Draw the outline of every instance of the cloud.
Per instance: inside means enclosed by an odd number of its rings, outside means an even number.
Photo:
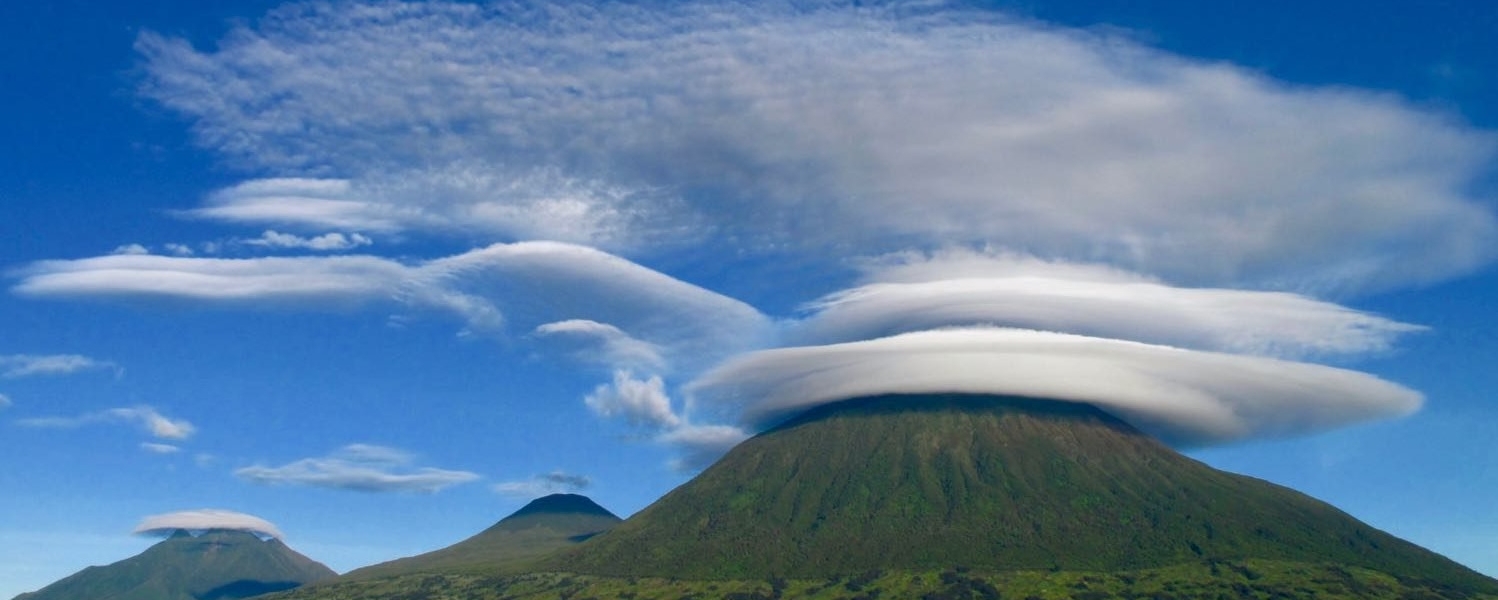
[[[149,453],[165,455],[166,454],[172,454],[180,452],[181,448],[175,445],[149,442],[144,442],[140,444],[141,449]]]
[[[279,249],[304,249],[318,251],[340,251],[370,245],[374,242],[366,236],[356,233],[346,235],[338,232],[332,232],[309,238],[267,229],[260,238],[244,240],[240,242],[247,245]]]
[[[138,535],[155,536],[169,536],[179,530],[197,531],[216,530],[231,530],[248,532],[267,537],[283,539],[283,535],[275,525],[259,517],[233,511],[218,509],[199,509],[145,517],[132,532]]]
[[[46,417],[21,419],[16,422],[23,426],[38,428],[75,428],[98,423],[134,423],[154,437],[173,440],[183,440],[192,436],[196,431],[196,427],[186,420],[169,418],[150,406],[136,406],[138,407],[117,408],[85,414],[75,417]]]
[[[538,337],[569,340],[578,348],[573,354],[590,362],[610,366],[625,368],[639,367],[659,370],[666,367],[666,362],[660,353],[660,348],[651,343],[636,339],[614,326],[583,319],[573,319],[540,325],[534,331]]]
[[[146,247],[137,243],[131,243],[133,244],[122,245],[115,248],[110,254],[123,255],[143,255],[151,253]]]
[[[750,437],[750,433],[739,427],[727,425],[684,425],[661,434],[656,441],[675,446],[683,454],[672,460],[669,465],[675,470],[685,472],[693,472],[706,468],[734,446]]]
[[[850,343],[768,350],[739,356],[688,385],[695,407],[738,414],[738,421],[751,430],[762,430],[813,406],[857,397],[890,394],[965,393],[1021,396],[1091,403],[1170,443],[1186,446],[1224,443],[1248,438],[1288,436],[1324,430],[1368,420],[1410,414],[1424,402],[1420,393],[1366,374],[1319,365],[1065,334],[1013,329],[984,328],[928,331]]]
[[[268,302],[330,304],[336,305],[390,302],[456,315],[475,333],[497,333],[507,320],[524,333],[549,325],[543,333],[587,334],[604,337],[604,351],[651,360],[648,349],[662,359],[688,367],[699,367],[763,343],[771,326],[770,320],[746,304],[595,249],[553,242],[526,242],[491,246],[413,265],[373,256],[271,257],[236,259],[147,256],[108,256],[71,260],[38,261],[16,272],[22,279],[12,290],[32,297],[141,297],[264,306]]]
[[[8,396],[4,394],[0,394],[0,409],[7,408],[13,406],[13,402]]]
[[[520,498],[534,498],[550,494],[579,492],[591,486],[591,480],[587,476],[571,474],[559,470],[537,475],[527,480],[503,482],[494,485],[492,490],[502,495]]]
[[[663,379],[658,376],[652,376],[647,379],[635,379],[632,372],[624,370],[615,370],[612,383],[600,385],[585,398],[585,404],[598,415],[609,418],[621,417],[634,426],[654,428],[672,428],[681,424],[681,420],[672,410],[669,397],[665,392]]]
[[[256,484],[269,485],[299,485],[366,492],[411,492],[434,493],[452,486],[478,480],[480,476],[471,472],[412,466],[413,457],[399,449],[363,444],[353,444],[342,448],[329,456],[303,459],[278,467],[269,467],[258,465],[241,468],[233,472],[236,476]]]
[[[393,295],[406,273],[405,267],[393,261],[372,257],[350,256],[320,257],[273,257],[249,259],[193,258],[148,255],[116,255],[72,260],[38,261],[16,272],[24,279],[12,289],[25,296],[76,297],[96,296],[174,298],[221,302],[255,302],[266,300],[360,301]]]
[[[572,241],[634,254],[706,246],[746,253],[783,252],[833,265],[848,257],[945,244],[993,244],[1050,258],[1112,264],[1193,285],[1246,284],[1284,289],[1373,290],[1437,281],[1470,272],[1494,258],[1495,217],[1469,190],[1491,170],[1495,138],[1384,93],[1287,85],[1233,65],[1194,61],[1103,32],[1056,28],[976,9],[928,3],[773,5],[694,2],[651,7],[528,2],[497,5],[434,2],[293,5],[231,32],[207,51],[153,32],[140,35],[142,94],[191,119],[198,142],[246,169],[278,175],[227,187],[189,215],[232,222]]]
[[[1396,336],[1425,329],[1332,304],[1285,292],[1175,287],[1103,267],[1039,261],[1026,257],[1002,256],[985,258],[967,253],[896,265],[889,275],[898,282],[875,282],[830,295],[807,306],[812,315],[798,326],[790,336],[797,346],[862,340],[931,329],[986,325],[1063,332],[1207,350],[1295,358],[1307,356],[1356,355],[1389,350]]]
[[[40,355],[17,354],[0,356],[0,378],[18,378],[36,376],[66,375],[89,370],[113,370],[117,376],[123,374],[123,368],[112,362],[99,360],[80,355]]]

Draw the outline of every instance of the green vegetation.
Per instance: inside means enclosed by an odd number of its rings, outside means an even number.
[[[1440,556],[1368,526],[1322,502],[1277,485],[1216,470],[1184,456],[1091,406],[1008,398],[950,395],[919,398],[876,398],[825,406],[743,443],[702,474],[605,534],[542,561],[536,570],[620,577],[673,577],[696,580],[761,580],[774,576],[811,580],[853,576],[871,569],[921,571],[967,565],[985,572],[1025,571],[1120,572],[1213,561],[1269,560],[1346,565],[1415,580],[1440,581],[1463,590],[1498,591],[1498,583]]]
[[[1251,599],[1494,600],[1498,595],[1476,593],[1432,582],[1399,578],[1372,570],[1326,564],[1257,560],[1238,561],[1200,561],[1163,568],[1104,573],[1077,571],[984,571],[960,568],[913,571],[870,571],[850,576],[815,579],[697,580],[608,577],[547,573],[502,577],[449,574],[418,575],[305,588],[272,597],[276,600],[661,600],[773,600],[777,599],[846,600],[983,600],[1005,598],[1018,600],[1201,599]]]
[[[581,542],[616,525],[621,519],[584,496],[569,494],[553,494],[536,500],[482,532],[456,544],[433,552],[358,569],[340,577],[338,581],[380,578],[406,574],[443,572],[485,574],[489,575],[518,572],[537,558]]]
[[[20,595],[14,600],[79,600],[107,598],[111,600],[225,600],[243,598],[294,588],[305,583],[331,578],[337,575],[325,566],[295,552],[277,540],[262,540],[253,534],[234,531],[210,531],[196,537],[181,531],[134,557],[102,567],[90,567],[35,592]]]

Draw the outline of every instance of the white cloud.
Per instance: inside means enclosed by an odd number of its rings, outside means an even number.
[[[574,354],[590,362],[612,367],[627,368],[665,369],[667,363],[660,353],[660,348],[651,343],[636,339],[615,326],[583,319],[573,319],[540,325],[534,330],[538,337],[569,340],[579,347]]]
[[[151,253],[146,247],[137,243],[131,243],[133,244],[122,245],[115,248],[110,254],[123,255],[143,255]]]
[[[988,325],[1062,332],[1207,350],[1288,357],[1361,354],[1389,350],[1398,335],[1425,329],[1294,294],[1245,290],[1174,287],[1101,267],[998,257],[986,261],[964,254],[950,267],[943,259],[899,265],[891,275],[899,282],[875,282],[828,296],[807,306],[813,314],[790,334],[794,345],[814,345],[884,337],[901,333],[951,327]]]
[[[1311,364],[1038,331],[984,328],[929,331],[842,344],[769,350],[738,357],[688,385],[696,409],[736,413],[740,422],[754,430],[768,427],[812,406],[858,397],[889,394],[964,393],[1009,395],[1091,403],[1171,443],[1189,446],[1229,442],[1249,438],[1295,435],[1414,412],[1424,400],[1419,393],[1363,373]]]
[[[38,428],[59,428],[70,429],[98,423],[134,423],[154,437],[175,440],[182,440],[191,437],[196,431],[196,427],[186,420],[167,417],[150,406],[136,406],[138,407],[117,408],[71,417],[46,417],[21,419],[16,422],[23,426]]]
[[[346,235],[339,232],[332,232],[309,238],[267,229],[259,238],[244,240],[240,242],[246,245],[280,249],[304,249],[318,251],[339,251],[352,249],[373,244],[372,240],[366,236],[356,233]]]
[[[89,370],[111,370],[118,376],[123,374],[123,368],[114,363],[91,358],[86,356],[69,354],[65,355],[42,355],[17,354],[0,356],[0,378],[20,378],[24,377],[66,375]]]
[[[155,454],[174,454],[180,452],[181,448],[175,445],[149,442],[144,442],[140,444],[141,449],[147,452]]]
[[[13,406],[13,402],[8,396],[4,394],[0,394],[0,409],[9,408],[7,407]]]
[[[114,256],[36,262],[18,271],[22,279],[12,290],[33,297],[138,296],[235,303],[262,307],[271,302],[332,304],[390,302],[457,315],[475,332],[495,332],[508,320],[525,333],[552,322],[590,321],[628,332],[634,342],[615,335],[613,350],[639,353],[649,345],[665,360],[681,366],[700,367],[747,348],[764,344],[771,322],[749,305],[592,248],[551,242],[526,242],[491,246],[415,265],[372,256],[272,257],[245,259],[195,258],[155,256]],[[575,324],[553,326],[576,333],[580,328]]]
[[[633,373],[626,370],[615,370],[612,383],[600,385],[585,398],[586,405],[596,413],[607,418],[623,418],[632,425],[653,428],[672,428],[682,424],[681,420],[672,410],[669,397],[665,392],[663,379],[659,376],[652,376],[647,379],[635,379]]]
[[[135,535],[162,536],[170,535],[178,530],[198,531],[219,529],[251,532],[260,535],[279,539],[283,539],[283,535],[275,525],[259,517],[243,513],[219,509],[198,509],[146,517],[134,530]]]
[[[534,498],[551,494],[577,492],[588,488],[591,484],[590,477],[568,473],[558,470],[538,475],[526,480],[503,482],[495,484],[492,488],[495,492],[507,496],[522,498]]]
[[[750,433],[736,426],[722,425],[683,425],[659,435],[657,441],[675,446],[682,452],[681,456],[671,461],[670,466],[676,470],[686,472],[698,471],[710,465],[734,446],[750,437]]]
[[[317,257],[274,257],[250,259],[233,259],[119,255],[70,260],[38,261],[18,271],[23,278],[12,290],[25,296],[135,296],[227,302],[245,302],[267,300],[294,300],[349,301],[392,296],[406,274],[406,268],[398,263],[380,258],[353,256]]]
[[[1051,258],[1109,263],[1195,285],[1249,284],[1355,290],[1425,283],[1469,272],[1494,258],[1492,211],[1463,191],[1491,169],[1494,138],[1381,93],[1285,85],[1231,65],[1191,61],[1103,33],[1046,27],[977,10],[938,5],[770,7],[717,3],[589,6],[541,3],[485,6],[433,3],[300,5],[236,30],[206,51],[148,32],[136,44],[144,59],[143,94],[192,119],[199,142],[250,169],[299,176],[249,181],[222,191],[192,215],[222,220],[370,231],[482,232],[510,239],[558,239],[635,252],[694,245],[794,252],[828,261],[934,244],[997,244]]]
[[[412,466],[412,457],[402,450],[365,444],[354,444],[345,447],[329,456],[303,459],[278,467],[257,465],[236,469],[234,475],[253,483],[268,485],[300,485],[367,492],[411,492],[434,493],[452,486],[478,480],[480,476],[471,472]]]
[[[176,243],[168,243],[163,246],[170,254],[177,256],[187,257],[195,255],[194,249],[184,244]]]

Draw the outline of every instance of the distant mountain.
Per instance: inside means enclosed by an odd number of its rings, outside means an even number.
[[[329,568],[294,551],[277,539],[264,540],[252,533],[222,530],[211,530],[195,536],[182,530],[133,557],[105,566],[92,566],[37,591],[20,595],[14,600],[224,600],[244,598],[287,589],[336,576]]]
[[[1498,592],[1498,583],[1443,557],[1367,525],[1323,502],[1266,481],[1219,471],[1180,454],[1104,412],[1088,405],[990,396],[941,395],[921,397],[880,397],[825,405],[743,443],[703,473],[613,529],[581,545],[544,559],[535,570],[622,577],[646,576],[697,579],[829,578],[882,569],[917,571],[963,566],[990,571],[1014,570],[1120,572],[1182,564],[1251,559],[1368,568],[1409,581],[1431,581],[1455,589]]]
[[[428,553],[357,569],[341,577],[337,581],[355,581],[417,573],[440,572],[464,572],[493,573],[513,570],[551,552],[574,545],[616,525],[621,519],[585,496],[570,494],[554,494],[536,499],[482,532],[451,546]]]

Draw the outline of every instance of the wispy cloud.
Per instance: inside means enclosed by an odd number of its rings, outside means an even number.
[[[174,454],[180,452],[181,448],[175,445],[150,442],[144,442],[140,444],[141,449],[149,453],[165,455],[166,454]]]
[[[1493,258],[1494,217],[1466,191],[1491,163],[1493,138],[1380,93],[1286,85],[1228,64],[1196,62],[1105,33],[1048,27],[980,10],[932,4],[771,6],[701,3],[587,6],[539,2],[485,6],[435,3],[299,5],[235,31],[206,51],[151,32],[137,39],[146,75],[141,92],[192,119],[200,143],[249,168],[298,176],[248,181],[225,190],[192,215],[232,221],[367,231],[480,232],[513,239],[558,239],[626,251],[725,243],[740,249],[789,249],[831,259],[943,243],[1003,243],[1047,257],[1107,262],[1201,286],[1229,283],[1371,289],[1435,281],[1470,271]]]
[[[38,261],[16,272],[23,278],[13,289],[23,295],[42,297],[91,296],[181,298],[199,301],[263,306],[269,303],[337,305],[387,302],[454,314],[476,333],[495,333],[509,320],[519,331],[592,336],[603,341],[603,352],[620,359],[666,360],[675,364],[701,366],[764,342],[771,321],[746,304],[595,249],[549,241],[495,245],[414,265],[372,256],[267,257],[244,259],[196,258],[156,256],[106,256],[74,260]]]
[[[558,470],[538,475],[529,479],[497,483],[492,488],[495,492],[507,496],[522,498],[534,498],[550,494],[578,492],[587,489],[591,484],[591,480],[588,476],[572,474]]]
[[[243,513],[219,509],[199,509],[149,516],[142,520],[132,532],[138,535],[157,536],[170,535],[178,530],[211,530],[216,529],[245,531],[279,539],[284,536],[275,525],[259,517]]]
[[[70,417],[44,417],[20,419],[16,421],[19,425],[36,428],[76,428],[88,425],[114,423],[127,423],[137,425],[154,437],[175,440],[183,440],[192,436],[196,431],[196,427],[186,420],[167,417],[150,406],[136,406],[138,407],[117,408]]]
[[[123,374],[123,368],[112,362],[95,359],[80,355],[39,355],[18,354],[0,356],[0,378],[18,378],[36,376],[66,375],[89,370],[111,370],[117,375]]]
[[[345,447],[326,457],[306,458],[278,467],[269,467],[258,465],[236,469],[234,475],[252,483],[271,485],[298,485],[368,492],[411,492],[434,493],[455,485],[471,482],[480,479],[479,475],[472,472],[413,466],[414,457],[400,449],[364,444],[354,444]]]
[[[665,432],[658,437],[656,441],[677,447],[682,454],[669,462],[670,466],[677,471],[692,472],[706,468],[733,447],[751,436],[751,432],[733,425],[684,425]]]
[[[340,232],[332,232],[312,237],[304,237],[293,234],[267,230],[258,238],[243,240],[238,242],[247,245],[278,249],[302,249],[318,251],[342,251],[370,245],[374,242],[368,237],[358,233],[345,234]]]
[[[13,406],[13,402],[8,396],[4,394],[0,394],[0,409],[4,409]]]
[[[570,343],[574,355],[588,362],[616,368],[642,368],[660,370],[665,368],[667,361],[662,357],[660,348],[651,343],[636,339],[613,325],[582,319],[572,319],[540,325],[533,331],[538,337]]]

